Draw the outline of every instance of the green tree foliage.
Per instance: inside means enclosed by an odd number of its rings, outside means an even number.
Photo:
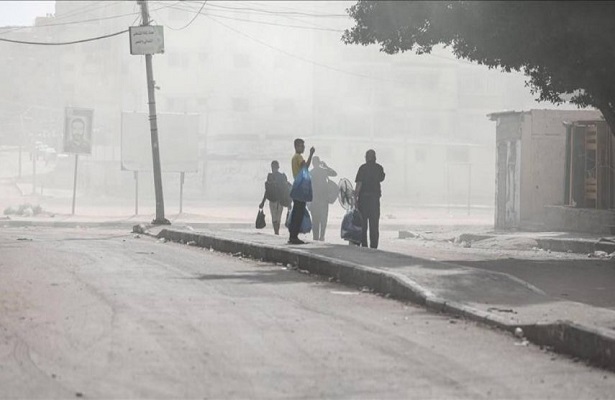
[[[506,71],[521,71],[529,77],[528,84],[539,100],[557,104],[568,101],[581,107],[591,106],[600,110],[615,134],[615,2],[600,1],[361,1],[348,9],[349,14],[357,23],[343,34],[345,44],[379,44],[382,51],[391,54],[413,50],[418,54],[429,53],[436,44],[451,48],[456,57]]]

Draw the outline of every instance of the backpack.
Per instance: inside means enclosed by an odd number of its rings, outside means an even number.
[[[288,181],[286,175],[282,173],[280,177],[276,180],[272,174],[268,175],[268,179],[265,183],[265,198],[271,202],[278,202],[284,207],[290,207],[292,202],[290,197],[290,193],[292,186]]]

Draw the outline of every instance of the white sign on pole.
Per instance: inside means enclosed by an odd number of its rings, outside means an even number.
[[[65,112],[63,146],[63,153],[84,154],[91,154],[92,150],[92,130],[93,114],[94,110],[90,109],[73,107],[66,107]]]
[[[197,172],[199,163],[198,152],[199,122],[200,114],[177,114],[163,113],[157,115],[160,155],[162,172]],[[148,113],[141,113],[123,112],[121,124],[121,170],[140,171],[152,171],[153,167],[149,118]]]
[[[129,27],[130,47],[130,53],[133,55],[140,55],[164,53],[164,41],[163,26],[155,26],[149,25],[147,26],[143,26]]]

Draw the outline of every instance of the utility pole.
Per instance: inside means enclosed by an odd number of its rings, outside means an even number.
[[[149,111],[149,118],[150,124],[154,179],[156,206],[156,218],[151,222],[155,225],[167,225],[171,222],[165,218],[164,211],[164,204],[162,184],[158,134],[155,97],[155,83],[153,77],[152,54],[145,54],[147,82]],[[141,7],[142,19],[142,26],[149,26],[149,16],[147,0],[136,0]]]

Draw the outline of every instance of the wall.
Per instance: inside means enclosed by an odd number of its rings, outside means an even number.
[[[524,123],[522,143],[521,221],[541,221],[544,213],[544,205],[559,205],[563,204],[565,188],[565,148],[566,130],[562,122],[575,120],[596,119],[600,117],[600,112],[591,110],[530,110],[530,125]]]

